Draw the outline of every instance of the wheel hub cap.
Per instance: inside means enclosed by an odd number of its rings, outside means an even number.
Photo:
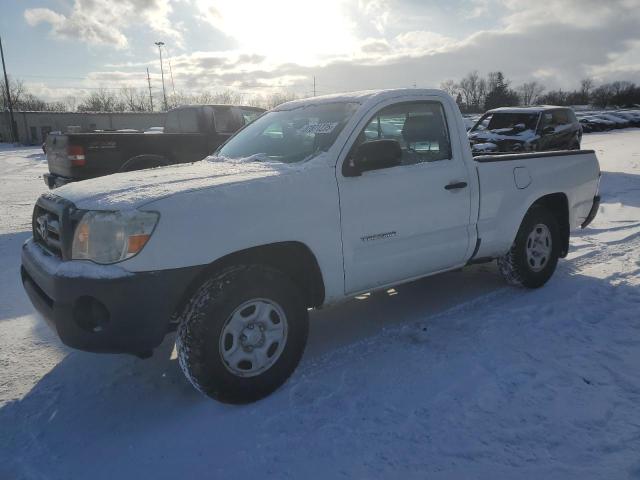
[[[286,343],[288,326],[286,316],[281,306],[272,300],[264,299],[253,299],[242,304],[235,309],[224,324],[219,341],[219,347],[221,358],[227,370],[237,376],[246,377],[256,376],[269,369],[280,357]]]
[[[257,327],[256,324],[251,324],[243,329],[240,337],[240,341],[243,347],[255,347],[264,344],[265,338],[263,333],[264,327],[261,323]]]
[[[547,226],[543,224],[536,224],[527,239],[526,250],[526,257],[528,266],[535,272],[538,272],[544,269],[548,262],[552,251],[552,240],[551,233]]]

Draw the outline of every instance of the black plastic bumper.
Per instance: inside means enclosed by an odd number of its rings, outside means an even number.
[[[188,286],[203,267],[196,267],[129,274],[124,276],[112,278],[101,278],[100,268],[92,269],[96,276],[67,276],[54,273],[63,261],[51,256],[43,261],[44,250],[30,241],[23,246],[21,275],[24,287],[33,305],[56,331],[63,343],[73,348],[93,352],[147,354],[160,344],[170,328],[170,318],[178,306]]]
[[[60,176],[55,174],[47,173],[43,175],[44,183],[50,188],[48,189],[53,189],[75,181],[74,179]]]
[[[581,223],[581,228],[586,228],[593,220],[596,217],[600,204],[601,197],[598,195],[594,197],[592,207],[589,213],[582,224]]]

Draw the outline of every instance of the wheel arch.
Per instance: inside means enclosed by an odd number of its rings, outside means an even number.
[[[565,193],[561,192],[557,192],[555,193],[547,194],[535,200],[527,210],[527,214],[532,208],[538,207],[542,207],[546,209],[555,216],[559,226],[562,243],[560,253],[560,257],[563,258],[567,256],[569,248],[570,226],[568,199]]]
[[[305,297],[305,303],[307,307],[319,307],[324,303],[325,295],[325,286],[323,276],[317,258],[307,245],[298,241],[286,241],[257,246],[237,251],[224,256],[207,265],[190,283],[185,290],[176,310],[178,313],[182,311],[191,297],[206,278],[217,272],[229,267],[239,265],[264,265],[277,269],[290,277],[293,282],[301,287]]]

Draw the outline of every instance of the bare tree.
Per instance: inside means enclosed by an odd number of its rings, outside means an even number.
[[[168,103],[175,106],[190,104],[239,104],[243,103],[243,94],[232,90],[224,90],[219,92],[215,92],[206,90],[195,94],[188,94],[179,91],[169,97]]]
[[[149,98],[147,92],[143,89],[137,89],[129,86],[121,88],[120,93],[120,98],[126,110],[134,112],[143,112],[151,110]]]
[[[593,89],[594,85],[593,79],[589,78],[584,78],[586,79],[581,80],[580,92],[582,96],[584,99],[584,103],[588,103],[592,89]]]
[[[488,91],[492,91],[499,87],[498,86],[500,82],[501,72],[497,71],[498,72],[490,72],[487,76],[487,85]]]
[[[525,83],[518,88],[518,92],[520,95],[521,101],[524,106],[527,106],[535,104],[544,91],[545,87],[536,81],[532,81]]]
[[[110,112],[123,111],[125,110],[125,106],[115,93],[104,88],[100,88],[89,95],[78,105],[77,110],[83,112],[89,111],[102,112]]]
[[[455,82],[454,80],[450,79],[443,81],[440,85],[440,89],[443,90],[451,96],[455,98],[457,95],[459,91],[459,87]]]
[[[469,73],[460,81],[459,86],[467,108],[479,108],[479,88],[480,78],[477,70]]]
[[[487,96],[489,92],[489,81],[483,78],[480,78],[478,82],[477,106],[478,110],[485,102]]]
[[[20,109],[18,106],[26,92],[26,89],[22,80],[14,79],[9,76],[9,89],[12,102],[15,109]],[[6,89],[4,81],[0,81],[0,110],[4,110],[8,108],[7,99]]]

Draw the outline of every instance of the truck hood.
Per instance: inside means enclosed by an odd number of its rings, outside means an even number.
[[[180,193],[267,178],[298,170],[300,167],[279,163],[209,158],[198,162],[116,174],[69,184],[56,190],[56,194],[74,203],[78,209],[95,210],[123,210],[135,208],[156,200]]]

